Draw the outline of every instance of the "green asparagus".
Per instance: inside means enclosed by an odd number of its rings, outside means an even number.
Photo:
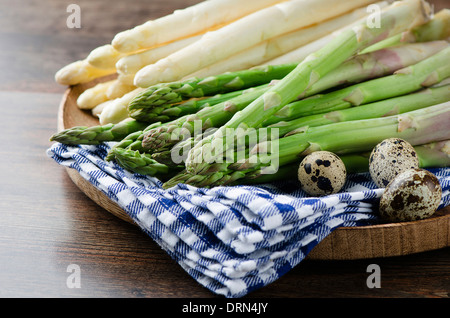
[[[165,108],[169,108],[173,104],[192,98],[196,98],[236,91],[268,83],[273,80],[282,78],[295,68],[298,64],[286,64],[284,65],[263,66],[250,69],[233,72],[229,72],[215,76],[211,76],[203,79],[194,78],[184,81],[160,84],[147,88],[132,100],[128,106],[129,111],[146,108],[158,108],[160,112]]]
[[[424,169],[450,167],[450,140],[444,140],[446,141],[433,142],[428,144],[416,146],[414,148],[418,158],[419,158],[419,167]],[[298,161],[281,167],[279,169],[275,174],[262,175],[255,179],[240,179],[231,185],[253,185],[269,183],[273,182],[290,180],[295,181],[297,180],[297,171],[302,158],[301,157]],[[364,173],[369,171],[369,165],[370,151],[366,152],[341,155],[340,157],[344,163],[348,174]]]
[[[147,156],[141,154],[138,150],[134,151],[129,149],[116,148],[114,153],[115,159],[122,167],[130,171],[141,174],[151,176],[157,176],[162,177],[167,176],[170,172],[174,172],[173,170],[169,169],[169,167],[163,164],[161,164]]]
[[[150,129],[157,127],[161,123],[156,123],[151,125],[150,125],[143,130],[131,133],[119,142],[114,145],[110,150],[109,152],[105,158],[106,161],[110,161],[114,160],[115,156],[116,150],[121,149],[126,149],[136,151],[141,151],[143,150],[142,145],[142,137],[145,132]]]
[[[243,94],[246,93],[246,90],[240,90],[222,94],[218,94],[214,96],[210,96],[205,98],[197,98],[173,104],[162,107],[132,109],[128,111],[131,118],[149,123],[156,122],[167,122],[189,114],[195,113],[204,108],[213,106],[226,101]]]
[[[420,167],[425,168],[450,167],[450,140],[445,140],[427,144],[420,147],[415,147],[415,149],[419,159],[419,163]]]
[[[235,134],[238,128],[245,131],[251,127],[257,127],[287,104],[293,101],[312,85],[328,73],[336,68],[346,60],[371,45],[385,38],[389,37],[426,22],[429,18],[430,9],[426,3],[418,0],[406,0],[408,1],[395,2],[380,13],[380,28],[372,28],[365,23],[360,24],[349,30],[342,32],[321,49],[311,54],[286,76],[243,110],[237,113],[213,135],[204,139],[193,147],[187,156],[186,167],[187,172],[195,174],[205,170],[211,163],[220,161],[239,137]]]
[[[403,95],[394,98],[386,99],[373,103],[365,104],[361,106],[338,110],[325,113],[307,116],[296,119],[267,126],[267,128],[277,128],[280,136],[283,136],[296,133],[296,131],[305,129],[303,127],[314,127],[339,122],[373,118],[399,114],[442,103],[450,100],[450,85],[440,87],[425,89],[413,94]]]
[[[149,125],[145,122],[129,119],[117,124],[111,124],[89,127],[75,127],[67,129],[52,136],[50,140],[72,145],[81,144],[95,145],[107,141],[119,141],[129,134],[147,128],[148,134],[144,140],[144,147],[148,150],[154,149],[159,150],[166,148],[182,140],[181,136],[177,136],[177,131],[194,134],[194,122],[198,120],[203,123],[202,129],[220,126],[230,119],[234,113],[241,110],[265,91],[269,89],[269,85],[263,85],[258,87],[245,90],[245,94],[241,91],[238,96],[213,107],[206,106],[195,115],[186,115],[168,123]],[[397,48],[385,49],[375,52],[357,56],[344,63],[334,71],[330,73],[315,84],[306,92],[306,97],[319,91],[323,91],[346,81],[355,82],[363,80],[369,77],[374,77],[384,75],[424,59],[448,46],[448,42],[442,41],[428,43],[407,45]],[[296,103],[291,103],[264,123],[265,126],[275,123],[281,120],[289,120],[298,116],[308,114],[312,107],[320,109],[319,105],[326,103],[326,97],[322,96],[319,100],[306,99]],[[421,72],[425,74],[438,65],[439,61],[433,64],[424,61],[413,67],[419,69],[407,77],[416,78]],[[173,107],[172,112],[174,116],[183,114],[183,103],[178,107]],[[379,87],[385,94],[389,92],[397,93],[397,90],[381,89],[383,87],[380,82]],[[337,103],[339,93],[329,94]],[[406,87],[407,78],[403,78],[401,85]],[[391,83],[389,88],[397,87],[397,83]],[[349,106],[351,102],[341,101],[344,105]],[[187,101],[186,105],[192,104],[198,101]],[[363,87],[370,83],[362,83]],[[341,95],[350,94],[345,91]]]
[[[375,52],[357,56],[344,63],[335,70],[326,75],[305,92],[306,97],[334,87],[344,83],[358,82],[376,77],[390,74],[400,69],[417,63],[432,56],[450,45],[445,41],[437,41],[437,42],[407,45],[397,48],[385,49]],[[200,123],[200,131],[212,127],[219,127],[226,123],[237,112],[243,109],[263,93],[268,90],[268,86],[263,85],[246,94],[209,108],[203,109],[194,115],[186,116],[175,121],[169,122],[147,132],[143,140],[143,147],[149,152],[161,151],[169,149],[175,144],[187,137],[201,133],[194,125]],[[304,116],[308,113],[308,109],[312,111],[321,105],[320,100],[311,100],[305,99],[292,106]],[[293,116],[286,118],[276,114],[264,123],[265,126],[275,123],[283,119],[288,120],[298,117]],[[426,72],[430,73],[430,65],[426,64],[420,68]],[[415,72],[411,77],[416,77],[421,73]],[[286,107],[280,111],[285,111],[290,108]],[[380,91],[383,83],[379,83]],[[325,102],[327,98],[321,97]],[[415,89],[411,86],[411,91]],[[388,94],[382,96],[386,98]],[[351,105],[348,101],[347,106]],[[326,109],[320,111],[326,112]],[[387,84],[392,85],[392,82]]]
[[[182,140],[187,136],[200,133],[206,129],[220,126],[232,117],[238,111],[243,109],[255,99],[268,89],[269,86],[263,85],[249,90],[244,94],[223,103],[218,104],[212,107],[202,109],[197,113],[183,117],[171,122],[166,123],[155,129],[149,130],[145,135],[143,139],[143,147],[148,151],[160,151],[171,147],[178,142]],[[196,124],[201,123],[200,131],[196,131]]]
[[[450,45],[446,48],[422,61],[397,71],[392,75],[356,84],[352,86],[325,94],[320,94],[298,101],[288,104],[270,118],[263,123],[264,127],[285,120],[290,120],[313,114],[322,113],[326,111],[343,109],[380,100],[410,93],[418,90],[424,87],[428,87],[440,82],[450,76],[450,65],[448,61],[450,57]]]
[[[357,107],[320,114],[302,117],[301,118],[268,126],[269,129],[278,129],[277,135],[281,137],[296,133],[305,129],[305,127],[313,127],[331,124],[338,122],[366,119],[389,116],[400,114],[442,103],[450,100],[450,84],[443,86],[425,89],[415,93],[387,99]],[[168,150],[164,150],[153,154],[152,158],[159,162],[169,165],[179,165],[185,161],[188,151],[202,138],[207,137],[207,135],[199,135],[196,139],[190,138],[178,143],[172,148]],[[175,157],[177,159],[175,163],[173,161]],[[269,132],[267,136],[272,136]]]
[[[152,158],[157,161],[166,165],[171,166],[177,167],[180,165],[184,165],[185,160],[189,150],[198,142],[202,139],[215,132],[217,128],[212,128],[205,131],[199,134],[195,137],[190,137],[177,143],[172,147],[160,150],[151,154]]]
[[[361,53],[366,53],[375,51],[403,43],[423,42],[427,42],[447,39],[450,35],[450,9],[443,9],[433,17],[433,19],[426,23],[410,30],[403,32],[371,46]],[[147,102],[143,102],[143,97],[139,103],[137,98],[135,105],[130,105],[130,111],[131,117],[141,120],[154,121],[162,120],[166,122],[165,117],[157,118],[159,116],[173,116],[168,111],[173,107],[170,107],[171,102],[165,103],[161,106],[157,105],[162,101],[157,99],[161,91],[157,88],[167,84],[163,84],[148,89],[146,93],[141,93],[151,100],[155,99],[154,103]],[[205,81],[211,81],[216,85],[220,85],[227,81],[234,74],[242,74],[241,77],[245,78],[253,76],[254,69],[237,72],[224,74],[215,77],[224,77],[224,81],[216,80],[214,76]],[[298,64],[285,64],[287,65],[270,66],[277,68],[275,77],[287,75]],[[199,93],[191,95],[191,93],[184,96],[184,89],[176,88],[173,91],[181,90],[177,98],[173,100],[174,104]],[[181,83],[169,83],[177,87],[182,87]],[[150,103],[153,110],[146,110]],[[172,90],[167,96],[175,96]],[[154,96],[150,96],[150,92],[155,90]],[[194,108],[184,110],[193,112]],[[199,95],[205,96],[203,90]],[[202,80],[194,79],[194,82]],[[175,107],[174,111],[178,111]],[[197,107],[196,110],[201,109]]]
[[[221,186],[232,184],[241,178],[256,179],[265,174],[276,173],[278,168],[298,161],[298,159],[312,152],[322,150],[330,151],[340,155],[369,151],[378,143],[385,139],[396,137],[404,139],[414,146],[450,139],[450,101],[441,104],[424,108],[399,115],[378,118],[336,123],[317,127],[307,127],[301,132],[273,141],[268,141],[257,144],[248,152],[248,156],[244,160],[227,162],[218,162],[211,165],[195,174],[184,171],[165,183],[164,187],[169,188],[180,182],[200,187]]]
[[[121,140],[131,133],[141,130],[148,126],[148,123],[128,119],[116,124],[111,124],[88,127],[84,126],[79,126],[66,129],[53,135],[50,139],[50,141],[56,141],[64,144],[75,145],[82,144],[97,145],[106,141],[119,141]]]
[[[421,42],[426,42],[440,40],[446,40],[450,35],[450,9],[443,9],[436,14],[435,14],[431,20],[424,24],[388,38],[369,47],[361,53],[366,53],[379,50],[381,48],[396,46],[406,43]]]

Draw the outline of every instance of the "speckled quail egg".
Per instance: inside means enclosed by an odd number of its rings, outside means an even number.
[[[301,184],[301,188],[307,193],[312,196],[323,196],[339,192],[345,183],[347,174],[345,165],[341,159],[336,154],[325,151],[316,151],[306,156],[300,164],[298,171],[298,178]]]
[[[410,169],[419,168],[419,160],[413,146],[405,140],[398,138],[390,138],[385,140],[384,140],[374,147],[369,158],[369,171],[372,179],[378,187],[382,188],[386,187],[393,178],[406,169]]]
[[[419,220],[427,218],[433,215],[439,206],[442,195],[442,189],[438,179],[433,173],[423,169],[408,169],[399,174],[389,183],[381,197],[379,210],[382,219],[392,222],[401,222]]]

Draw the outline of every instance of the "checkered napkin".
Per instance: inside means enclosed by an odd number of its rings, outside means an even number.
[[[168,190],[162,189],[162,183],[158,179],[128,172],[113,162],[103,161],[113,143],[106,143],[99,146],[71,146],[55,143],[46,153],[59,164],[72,168],[121,207],[131,218],[199,283],[215,293],[231,298],[241,297],[276,280],[302,261],[313,248],[335,229],[344,226],[359,226],[377,223],[377,216],[372,210],[384,190],[377,189],[367,173],[350,175],[341,193],[320,198],[307,197],[294,181],[252,186],[217,187],[210,189],[203,189],[181,184]],[[440,208],[450,204],[450,168],[433,170],[440,180],[444,192]]]

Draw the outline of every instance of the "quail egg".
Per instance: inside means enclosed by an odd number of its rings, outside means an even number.
[[[438,208],[441,201],[442,193],[442,189],[438,179],[433,173],[423,169],[408,169],[399,174],[389,183],[381,197],[379,211],[382,219],[392,222],[401,222],[419,220],[432,216]]]
[[[391,138],[382,141],[382,142],[375,146],[371,153],[369,160],[369,171],[372,179],[378,187],[382,188],[386,187],[393,178],[406,169],[412,169],[419,168],[419,160],[414,148],[411,144],[404,140],[399,138]]]
[[[347,174],[345,165],[341,159],[336,154],[325,151],[318,151],[310,154],[305,157],[300,164],[298,171],[298,178],[304,191],[310,195],[315,196],[320,196],[327,195],[339,192],[345,183]]]

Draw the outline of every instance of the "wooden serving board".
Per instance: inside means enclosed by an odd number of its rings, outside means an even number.
[[[440,211],[436,212],[434,216],[428,219],[419,221],[357,227],[344,227],[337,229],[316,246],[308,255],[308,259],[323,260],[345,260],[366,259],[384,257],[399,256],[444,248],[450,246],[450,206]],[[76,126],[91,126],[99,124],[97,119],[88,111],[80,110],[76,104],[77,99],[81,92],[100,81],[99,80],[90,83],[70,87],[65,93],[61,102],[58,117],[58,129],[61,130]],[[76,170],[67,168],[68,175],[78,187],[82,191],[91,199],[109,212],[127,222],[134,223],[127,213],[100,191],[79,175]],[[103,81],[111,78],[104,78]]]

